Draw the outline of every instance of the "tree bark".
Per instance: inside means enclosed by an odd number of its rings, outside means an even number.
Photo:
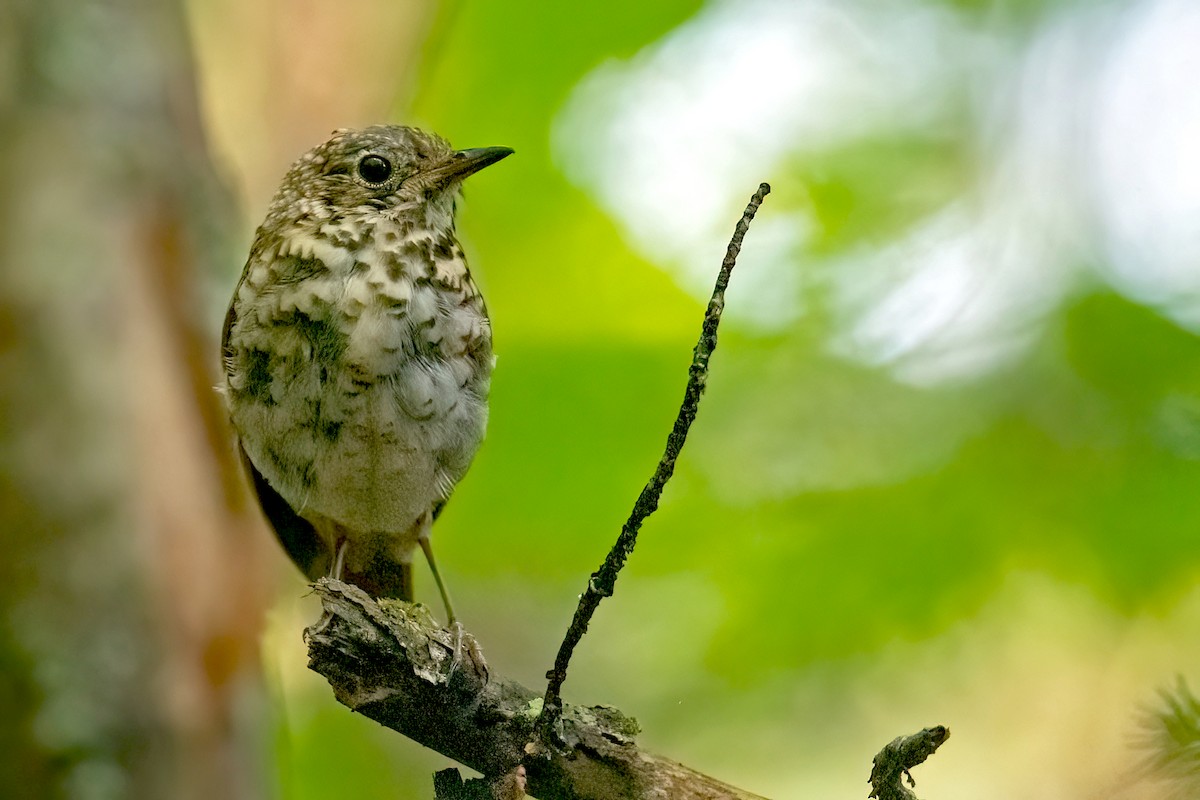
[[[472,636],[440,628],[423,607],[397,601],[376,601],[355,586],[323,579],[314,587],[326,611],[321,621],[306,631],[311,668],[328,679],[338,700],[349,708],[493,779],[525,765],[529,794],[544,800],[621,800],[659,798],[678,800],[751,800],[760,796],[728,785],[671,760],[641,750],[636,743],[637,723],[610,706],[565,706],[550,746],[534,746],[535,725],[541,709],[541,694],[514,681],[490,673]]]
[[[243,708],[259,694],[257,648],[262,613],[271,596],[268,540],[240,485],[215,392],[217,310],[198,302],[202,278],[239,257],[229,238],[237,228],[231,200],[215,176],[200,119],[182,3],[151,0],[10,0],[0,6],[0,375],[0,529],[5,532],[0,584],[0,794],[15,798],[259,798],[270,783],[263,737]]]

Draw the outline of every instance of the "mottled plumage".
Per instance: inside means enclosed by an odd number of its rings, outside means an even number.
[[[223,334],[225,386],[233,426],[264,510],[290,555],[309,578],[335,573],[375,594],[411,599],[410,561],[416,544],[427,545],[430,524],[467,470],[484,434],[493,357],[488,316],[455,234],[455,207],[463,178],[511,153],[506,147],[455,151],[440,137],[408,127],[378,126],[356,131],[343,130],[298,160],[287,174],[256,237],[228,313]]]

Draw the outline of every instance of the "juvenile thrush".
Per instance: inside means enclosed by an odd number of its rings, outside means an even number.
[[[222,339],[226,397],[242,456],[263,509],[285,550],[310,580],[327,574],[356,584],[374,595],[412,600],[412,556],[418,544],[425,553],[452,624],[456,618],[429,545],[431,525],[468,468],[484,435],[493,358],[490,320],[455,233],[455,213],[463,179],[513,153],[503,146],[455,151],[439,136],[410,127],[377,126],[359,130],[341,130],[299,159],[287,173],[257,234],[225,321]]]

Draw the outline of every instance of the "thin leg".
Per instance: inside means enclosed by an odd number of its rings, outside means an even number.
[[[328,577],[337,580],[341,580],[344,571],[345,559],[348,546],[348,539],[342,537],[338,542],[335,557],[332,563]]]
[[[453,608],[450,597],[437,567],[430,543],[429,532],[430,527],[426,526],[419,537],[419,542],[426,558],[445,607],[449,625],[453,626],[457,621]]]
[[[430,542],[430,533],[432,522],[432,515],[427,515],[422,522],[422,529],[418,539],[438,588],[448,617],[448,626],[453,632],[454,636],[449,674],[453,675],[461,664],[464,641],[464,629],[456,617],[450,597],[437,567]],[[488,666],[478,645],[472,637],[465,637],[466,649],[477,671],[486,678],[488,674]]]
[[[331,563],[329,572],[327,577],[334,580],[342,580],[348,543],[347,538],[340,538],[337,542],[335,555]],[[333,619],[333,615],[327,608],[312,629],[319,632],[324,630]]]

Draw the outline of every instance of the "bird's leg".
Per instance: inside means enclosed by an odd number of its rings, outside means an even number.
[[[448,591],[440,575],[431,546],[430,535],[432,520],[428,513],[422,520],[421,529],[418,540],[429,566],[442,599],[447,615],[448,623],[451,627],[456,624],[457,620]]]
[[[437,586],[447,613],[448,625],[454,632],[453,653],[450,669],[451,675],[461,665],[464,637],[464,629],[455,615],[450,597],[436,564],[431,545],[430,538],[432,523],[432,514],[427,512],[421,520],[418,541],[425,556]],[[486,677],[487,665],[479,646],[471,636],[468,643],[469,655]]]
[[[337,540],[335,556],[332,561],[328,578],[341,581],[344,570],[346,553],[348,548],[348,538],[342,537]]]
[[[341,580],[344,571],[345,559],[348,546],[348,539],[340,536],[337,541],[334,558],[333,557],[327,577],[333,580]],[[321,632],[333,618],[333,614],[327,608],[313,629]]]

